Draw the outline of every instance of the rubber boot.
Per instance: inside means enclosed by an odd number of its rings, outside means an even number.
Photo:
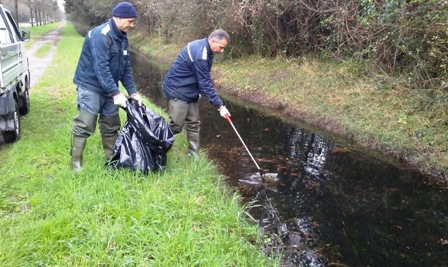
[[[111,160],[114,154],[115,143],[118,136],[119,135],[113,135],[115,136],[110,136],[108,137],[102,136],[102,141],[103,149],[105,153],[106,157],[106,161],[107,161]]]
[[[107,117],[101,115],[99,119],[99,127],[101,135],[103,148],[106,157],[106,161],[108,161],[113,158],[114,153],[114,149],[116,140],[118,136],[118,132],[121,126],[121,124],[119,116]]]
[[[70,153],[71,157],[71,167],[79,172],[82,168],[82,156],[85,146],[87,138],[94,133],[96,127],[97,115],[88,112],[83,110],[79,110],[79,112],[73,119],[73,123],[72,136],[73,136]]]
[[[194,156],[192,157],[197,158],[199,157],[200,141],[200,137],[199,133],[195,132],[188,132],[187,130],[188,148],[188,155],[190,156]]]
[[[73,137],[73,139],[71,149],[71,166],[74,170],[78,171],[82,170],[82,165],[83,151],[85,147],[86,142],[86,138],[77,137]]]

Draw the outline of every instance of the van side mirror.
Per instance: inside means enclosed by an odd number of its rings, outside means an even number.
[[[29,29],[25,28],[23,28],[22,31],[21,38],[22,36],[22,41],[29,41],[30,39],[30,33]]]

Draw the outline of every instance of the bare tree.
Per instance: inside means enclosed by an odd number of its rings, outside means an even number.
[[[138,0],[128,0],[136,6],[139,13],[139,28],[159,37],[164,42],[182,42],[203,36],[215,28],[225,28],[232,36],[232,55],[257,54],[264,56],[288,56],[299,57],[308,53],[319,54],[341,58],[352,58],[371,66],[376,66],[391,73],[399,72],[412,74],[420,81],[440,81],[448,88],[448,57],[446,41],[448,22],[446,13],[448,1],[432,0],[401,1],[397,0],[235,0],[160,0],[156,1]],[[66,10],[78,31],[85,33],[87,29],[104,21],[110,14],[110,10],[120,0],[66,0]]]
[[[19,13],[18,4],[18,0],[13,1],[16,3],[14,3],[15,11],[15,20],[17,24],[19,21]]]

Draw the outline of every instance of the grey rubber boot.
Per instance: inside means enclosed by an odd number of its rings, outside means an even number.
[[[117,115],[118,116],[110,117],[100,116],[99,121],[99,127],[101,135],[103,148],[104,151],[106,156],[106,161],[108,161],[113,157],[114,153],[114,149],[116,140],[118,136],[118,132],[121,126],[121,124],[119,116]]]
[[[77,137],[73,137],[71,149],[71,166],[74,170],[78,171],[82,170],[82,165],[83,151],[85,147],[86,142],[86,138]]]
[[[199,133],[195,132],[191,132],[187,131],[188,147],[188,155],[190,156],[194,156],[192,157],[197,158],[199,157],[200,141],[200,137]]]
[[[114,149],[116,140],[118,136],[119,135],[113,135],[115,136],[110,136],[108,137],[102,136],[102,141],[103,149],[105,153],[106,157],[106,161],[108,161],[113,157],[114,153]]]
[[[79,172],[82,168],[82,157],[83,151],[85,147],[87,138],[91,136],[94,133],[96,126],[97,115],[87,112],[83,110],[79,110],[79,112],[73,119],[73,125],[72,134],[73,138],[72,140],[70,153],[71,157],[71,167]]]

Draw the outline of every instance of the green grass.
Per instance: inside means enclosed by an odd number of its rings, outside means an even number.
[[[37,58],[42,58],[46,56],[50,50],[52,45],[47,43],[45,44],[44,44],[38,48],[34,54]]]
[[[22,139],[2,150],[0,189],[0,266],[274,266],[278,264],[262,255],[258,229],[239,204],[239,197],[225,186],[221,177],[211,162],[204,158],[194,160],[186,156],[187,146],[185,136],[176,136],[176,141],[168,156],[167,170],[163,173],[153,173],[146,175],[125,170],[106,170],[98,131],[89,139],[84,155],[84,169],[78,173],[69,168],[69,153],[72,119],[76,112],[76,92],[72,80],[83,39],[74,30],[72,24],[63,28],[63,38],[60,42],[52,62],[31,93],[31,111],[22,121]],[[160,114],[167,115],[145,99],[145,104]]]
[[[434,90],[416,90],[405,87],[401,77],[388,77],[369,71],[367,66],[359,62],[331,61],[318,59],[314,56],[291,59],[281,58],[268,59],[255,56],[224,60],[219,55],[213,67],[213,76],[221,94],[236,95],[244,101],[253,101],[259,106],[269,107],[279,117],[291,117],[330,131],[371,149],[376,150],[402,160],[428,174],[440,177],[448,178],[448,91]],[[131,43],[145,54],[149,54],[156,60],[168,66],[183,47],[176,44],[162,44],[157,38],[144,36],[140,33],[130,34]]]

